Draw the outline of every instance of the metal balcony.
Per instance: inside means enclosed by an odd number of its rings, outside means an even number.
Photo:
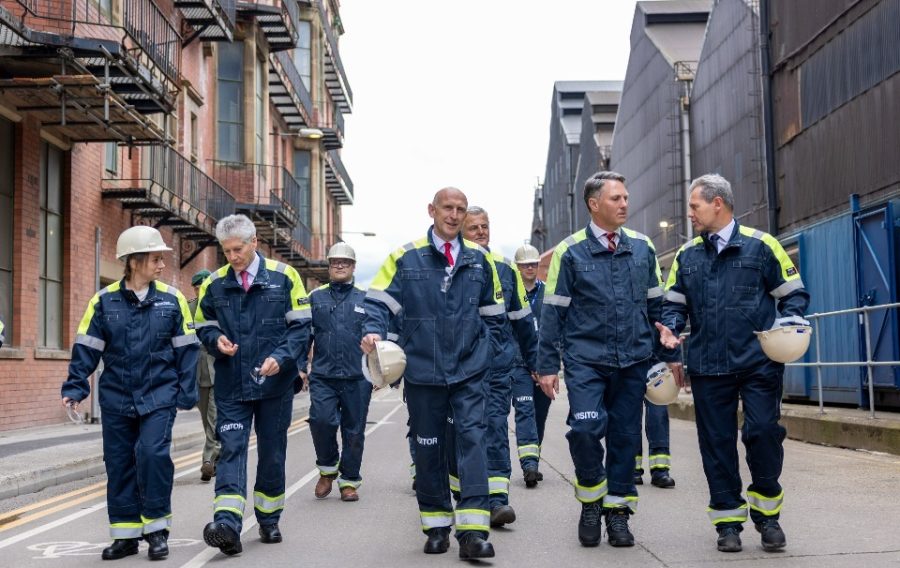
[[[123,159],[118,160],[125,171],[129,170],[136,173],[124,173],[121,178],[107,172],[100,184],[103,199],[116,199],[135,216],[152,222],[156,227],[167,226],[182,238],[181,263],[182,269],[206,247],[215,244],[215,227],[218,220],[235,212],[235,199],[229,192],[171,147],[158,145],[129,148],[120,148],[124,158],[128,155],[137,159],[137,163],[130,163]]]
[[[255,19],[267,41],[272,52],[296,48],[299,37],[299,33],[296,23],[299,19],[299,8],[296,0],[268,0],[244,1],[238,0],[237,9],[238,16],[248,19]]]
[[[235,0],[174,0],[175,7],[179,8],[185,20],[195,31],[184,39],[184,46],[196,39],[203,41],[232,41],[236,18],[236,7]]]
[[[354,200],[353,193],[353,184],[342,162],[339,154],[335,150],[331,150],[324,154],[326,186],[331,194],[339,205],[352,205]]]
[[[269,70],[269,95],[272,103],[290,127],[297,129],[307,126],[314,126],[314,115],[315,111],[310,94],[302,80],[290,53],[285,50],[271,55]]]
[[[346,113],[352,113],[352,92],[339,53],[337,39],[322,0],[316,0],[320,21],[326,37],[325,48],[326,53],[325,62],[325,84],[332,98],[341,110]]]

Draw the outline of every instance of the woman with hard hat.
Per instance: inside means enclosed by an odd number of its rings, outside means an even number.
[[[103,418],[103,446],[107,475],[107,505],[113,544],[102,551],[102,559],[114,560],[138,553],[138,541],[143,538],[149,543],[149,559],[162,559],[168,555],[167,537],[171,524],[171,496],[174,468],[170,455],[172,428],[177,408],[187,410],[197,403],[196,370],[199,346],[186,299],[177,289],[157,281],[165,267],[163,252],[171,251],[155,228],[137,225],[126,230],[118,237],[116,257],[125,261],[124,278],[102,289],[93,296],[77,329],[68,376],[61,389],[63,405],[73,409],[90,393],[89,379],[102,357],[104,368],[98,383],[99,402]]]

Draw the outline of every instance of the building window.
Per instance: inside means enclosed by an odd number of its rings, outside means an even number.
[[[63,190],[62,186],[63,152],[55,147],[43,142],[41,146],[40,207],[40,254],[38,346],[57,349],[62,349],[62,271],[63,263],[62,218]]]
[[[294,176],[300,186],[300,202],[298,205],[300,209],[300,219],[307,227],[311,227],[311,201],[310,180],[311,174],[310,170],[311,158],[311,152],[306,150],[294,150]]]
[[[265,88],[266,77],[265,74],[265,63],[257,59],[256,63],[255,84],[255,145],[255,161],[260,164],[265,163],[265,109],[266,105]]]
[[[0,118],[0,319],[5,326],[6,343],[11,344],[12,340],[12,317],[13,295],[12,283],[13,279],[13,223],[15,143],[15,128],[13,123],[4,119]]]
[[[111,174],[118,174],[119,169],[118,166],[118,148],[117,143],[113,142],[105,143],[105,171]]]
[[[303,83],[311,93],[311,23],[308,21],[300,21],[298,25],[299,39],[297,48],[294,51],[294,62]]]
[[[244,154],[243,147],[243,94],[242,90],[243,68],[243,42],[226,43],[218,43],[217,136],[216,156],[219,160],[235,162],[242,162]]]
[[[192,112],[190,115],[190,136],[191,150],[190,154],[192,163],[196,163],[198,161],[199,147],[199,142],[198,119],[196,114]]]

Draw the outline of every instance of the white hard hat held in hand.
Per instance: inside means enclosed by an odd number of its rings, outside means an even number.
[[[760,332],[755,332],[763,351],[769,359],[781,363],[789,363],[800,359],[807,351],[812,333],[812,329],[807,320],[797,317],[786,317],[775,320],[772,329]]]
[[[403,350],[394,341],[376,341],[375,348],[367,355],[363,355],[362,364],[363,376],[376,387],[380,388],[391,384],[402,378],[406,365],[406,356]]]
[[[646,393],[645,395],[648,401],[656,405],[669,405],[677,399],[679,388],[676,383],[674,375],[665,363],[658,363],[651,367],[647,374]]]

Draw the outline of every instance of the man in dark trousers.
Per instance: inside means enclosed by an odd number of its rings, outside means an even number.
[[[369,354],[377,342],[387,337],[392,319],[400,317],[399,344],[406,352],[405,390],[415,444],[416,489],[422,528],[428,537],[423,551],[430,554],[447,552],[451,526],[456,523],[460,559],[474,559],[494,557],[493,546],[487,542],[490,520],[485,449],[485,387],[494,345],[503,339],[502,328],[506,315],[502,290],[493,261],[485,249],[460,237],[468,206],[466,196],[455,187],[439,190],[427,208],[435,223],[424,236],[400,248],[388,257],[368,289],[365,306],[367,316],[361,348]],[[454,513],[450,497],[446,448],[446,419],[454,416],[461,496]]]
[[[214,380],[215,376],[214,363],[215,359],[207,353],[206,349],[201,347],[197,368],[197,379],[199,394],[198,407],[206,438],[202,454],[201,481],[208,482],[215,476],[215,470],[221,448],[216,435],[216,417],[217,413],[214,394]],[[207,270],[203,269],[194,274],[191,281],[195,296],[188,304],[193,314],[196,310],[197,303],[201,284],[211,273]]]

